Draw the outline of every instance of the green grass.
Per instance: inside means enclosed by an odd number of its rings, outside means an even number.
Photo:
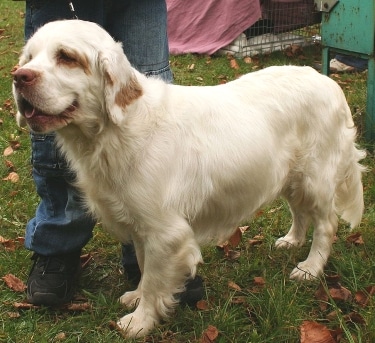
[[[375,342],[375,303],[373,297],[363,309],[354,301],[336,301],[329,298],[327,307],[324,311],[318,306],[322,303],[314,295],[319,283],[297,283],[289,280],[289,273],[297,262],[305,258],[309,249],[309,242],[300,250],[274,250],[273,245],[275,240],[286,232],[290,224],[290,217],[284,202],[279,200],[272,204],[253,220],[236,250],[241,254],[237,260],[229,260],[216,247],[208,247],[203,250],[204,264],[199,267],[199,273],[205,279],[207,310],[178,307],[174,316],[165,322],[146,338],[134,342],[170,342],[177,343],[200,342],[202,334],[210,324],[219,329],[219,335],[215,342],[258,343],[300,342],[300,327],[303,321],[310,320],[325,324],[328,328],[342,328],[342,342]],[[84,272],[80,282],[79,294],[91,304],[91,308],[84,311],[51,310],[46,308],[26,310],[17,309],[14,304],[24,301],[25,294],[12,291],[0,279],[0,342],[124,342],[118,333],[110,330],[108,323],[127,313],[117,302],[118,297],[129,288],[121,272],[119,244],[97,226],[93,238],[85,248],[85,252],[93,254],[93,260]],[[0,151],[3,152],[13,140],[20,141],[20,148],[8,157],[2,156],[0,166],[1,180],[13,170],[19,174],[20,180],[17,184],[0,180],[0,235],[11,240],[23,235],[26,222],[34,213],[38,200],[31,176],[30,159],[30,145],[28,133],[16,126],[14,118],[15,109],[11,93],[11,69],[17,62],[17,58],[23,44],[23,2],[5,0],[0,3],[0,29],[4,30],[0,35],[0,120]],[[375,237],[373,230],[375,223],[375,182],[373,146],[364,142],[362,137],[366,112],[366,73],[349,75],[333,76],[343,88],[359,129],[359,139],[361,146],[366,147],[369,153],[364,163],[370,167],[364,179],[366,209],[362,224],[357,230],[363,235],[364,245],[355,246],[346,242],[349,231],[341,222],[337,241],[325,271],[327,275],[339,274],[341,284],[353,293],[375,283]],[[321,59],[319,45],[303,49],[303,54],[290,57],[281,52],[254,58],[250,64],[237,59],[238,69],[231,68],[228,58],[191,55],[170,57],[177,84],[192,85],[212,85],[231,80],[242,74],[271,65],[294,64],[311,64]],[[30,252],[21,247],[11,252],[0,246],[0,277],[12,273],[25,282],[31,265]],[[363,324],[345,322],[344,316],[353,311],[358,312],[364,320]],[[258,234],[264,235],[263,244],[254,246],[247,241]],[[255,287],[253,277],[263,277],[266,283],[264,287]],[[230,280],[241,286],[241,291],[236,291],[228,287]],[[332,321],[327,321],[327,314],[335,309],[337,314]],[[11,161],[15,168],[8,168],[6,161]],[[233,301],[241,296],[242,302],[238,304]]]

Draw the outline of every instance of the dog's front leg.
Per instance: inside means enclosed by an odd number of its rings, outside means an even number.
[[[192,230],[187,225],[178,228],[169,226],[171,230],[166,230],[165,227],[160,231],[153,230],[146,235],[143,242],[144,252],[144,268],[141,282],[136,291],[131,295],[137,295],[138,306],[134,312],[127,315],[120,319],[117,324],[125,333],[129,337],[137,337],[144,336],[158,324],[162,318],[169,315],[177,301],[174,295],[183,291],[185,282],[189,276],[195,276],[196,266],[201,260],[201,255],[199,247],[196,242]],[[127,300],[127,292],[120,300]]]
[[[137,258],[137,260],[141,273],[141,278],[139,283],[137,287],[138,288],[133,291],[128,291],[123,294],[119,299],[120,303],[124,305],[129,308],[134,308],[140,300],[141,294],[141,286],[144,268],[144,246],[142,240],[138,237],[134,235],[132,237],[132,241],[134,245]]]

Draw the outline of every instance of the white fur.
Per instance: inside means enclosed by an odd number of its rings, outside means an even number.
[[[320,275],[329,256],[339,214],[354,227],[360,223],[363,210],[362,168],[357,162],[366,155],[355,147],[356,130],[343,92],[335,82],[308,67],[272,67],[243,76],[238,80],[214,87],[188,87],[166,84],[159,80],[146,78],[131,67],[118,43],[95,24],[75,20],[50,23],[40,29],[25,47],[15,79],[19,80],[30,71],[36,76],[33,82],[14,84],[14,94],[22,116],[24,97],[45,115],[27,119],[29,125],[40,132],[58,131],[58,142],[78,176],[78,185],[85,194],[90,211],[102,221],[106,228],[123,242],[133,240],[143,275],[137,290],[125,293],[119,301],[130,307],[138,305],[134,312],[122,317],[117,324],[131,337],[145,335],[165,316],[169,314],[175,302],[173,295],[183,289],[186,278],[196,273],[196,265],[201,261],[200,244],[209,241],[222,241],[232,234],[237,225],[254,214],[259,208],[282,195],[288,202],[294,220],[288,235],[275,241],[277,247],[302,246],[305,242],[306,231],[311,223],[314,228],[312,247],[306,260],[298,264],[291,274],[294,279],[309,279]],[[60,49],[71,51],[72,61],[66,60]]]

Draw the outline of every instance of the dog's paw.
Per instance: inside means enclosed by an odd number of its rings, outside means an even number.
[[[285,236],[280,238],[276,240],[275,245],[276,248],[285,248],[300,247],[304,244],[303,240],[302,242],[294,237],[292,236],[287,235]]]
[[[298,264],[296,268],[294,268],[290,275],[290,279],[292,279],[300,281],[305,281],[315,280],[321,275],[323,271],[323,267],[319,267],[312,265],[309,264],[305,262],[302,262]]]
[[[122,295],[119,299],[119,302],[129,308],[133,308],[136,307],[140,300],[141,296],[141,292],[137,289],[136,290],[127,292]]]
[[[158,320],[153,317],[154,316],[149,315],[145,315],[145,313],[141,311],[136,311],[123,317],[117,321],[117,326],[124,332],[124,336],[131,338],[138,337],[136,338],[142,337],[146,335],[158,324]]]

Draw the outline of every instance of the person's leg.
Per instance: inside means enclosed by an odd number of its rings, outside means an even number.
[[[71,300],[74,292],[74,288],[80,268],[80,253],[82,248],[92,236],[92,232],[95,222],[86,212],[82,205],[80,197],[76,190],[72,185],[74,178],[67,165],[54,143],[54,135],[32,135],[32,154],[33,176],[37,191],[41,199],[34,218],[29,221],[26,227],[25,242],[26,248],[34,251],[33,259],[34,263],[27,282],[27,297],[29,302],[36,304],[55,305]],[[66,0],[27,0],[26,5],[25,28],[25,38],[27,39],[41,26],[49,21],[73,17]],[[90,15],[99,21],[103,19],[103,9],[94,1],[83,0],[75,8],[84,18]]]
[[[82,203],[80,195],[73,186],[74,176],[67,166],[65,160],[56,148],[53,134],[47,135],[41,135],[31,134],[33,176],[37,191],[40,198],[40,202],[37,208],[35,216],[27,223],[25,239],[25,247],[39,254],[46,256],[61,255],[73,252],[80,251],[92,236],[92,231],[95,221],[88,215]]]
[[[112,7],[108,11],[104,28],[112,35],[115,40],[122,42],[124,52],[132,65],[139,71],[148,76],[154,76],[159,77],[169,83],[173,82],[173,76],[169,64],[169,51],[167,31],[167,10],[165,0],[129,0],[125,1],[113,1]]]
[[[25,244],[26,248],[34,251],[33,259],[34,263],[27,282],[27,300],[33,304],[56,305],[70,301],[73,296],[76,283],[80,269],[80,256],[81,250],[91,237],[95,221],[86,213],[76,189],[72,185],[74,177],[67,167],[65,161],[56,148],[53,135],[32,135],[32,156],[33,176],[37,191],[41,199],[34,218],[29,221],[26,227]]]
[[[340,69],[339,71],[347,69],[350,71],[363,71],[367,69],[368,61],[365,59],[360,58],[354,56],[337,54],[330,64],[331,69]],[[349,66],[351,68],[346,68],[345,66]],[[344,65],[343,66],[339,64],[340,63]],[[334,61],[338,61],[339,63],[338,63]]]

